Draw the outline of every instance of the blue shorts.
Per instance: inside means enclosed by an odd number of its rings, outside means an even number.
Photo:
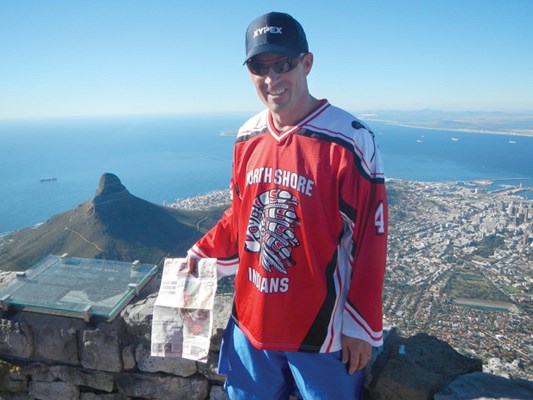
[[[231,318],[224,334],[219,357],[219,373],[227,375],[225,386],[226,391],[230,399],[235,400],[239,399],[246,400],[274,400],[281,399],[286,400],[291,395],[308,400],[345,400],[363,399],[364,392],[363,381],[364,374],[361,370],[352,375],[348,374],[346,365],[341,363],[341,352],[325,353],[312,353],[258,350],[253,346]]]

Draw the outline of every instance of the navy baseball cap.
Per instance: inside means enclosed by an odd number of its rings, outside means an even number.
[[[248,27],[246,33],[246,56],[245,63],[256,55],[264,53],[275,53],[290,57],[296,57],[309,51],[306,36],[300,23],[287,13],[271,12],[255,19]]]

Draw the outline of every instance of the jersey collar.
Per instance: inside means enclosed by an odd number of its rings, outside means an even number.
[[[322,99],[317,107],[312,110],[298,122],[294,125],[281,132],[277,130],[274,124],[272,115],[271,111],[268,111],[267,120],[267,126],[268,130],[275,140],[279,142],[285,138],[293,133],[298,131],[305,125],[322,113],[325,109],[329,107],[330,105],[327,99]]]

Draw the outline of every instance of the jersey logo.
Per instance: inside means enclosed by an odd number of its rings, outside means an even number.
[[[296,207],[299,200],[286,190],[272,189],[257,196],[253,204],[245,241],[245,251],[259,253],[259,259],[262,266],[266,271],[271,272],[273,267],[283,274],[287,274],[287,268],[296,265],[291,256],[293,248],[301,245],[294,233],[294,227],[299,225],[299,218],[296,213]]]

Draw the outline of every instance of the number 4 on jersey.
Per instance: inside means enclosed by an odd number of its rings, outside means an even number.
[[[383,202],[380,202],[377,207],[375,215],[374,224],[375,222],[376,232],[379,236],[380,235],[385,233],[385,228],[384,209]]]

